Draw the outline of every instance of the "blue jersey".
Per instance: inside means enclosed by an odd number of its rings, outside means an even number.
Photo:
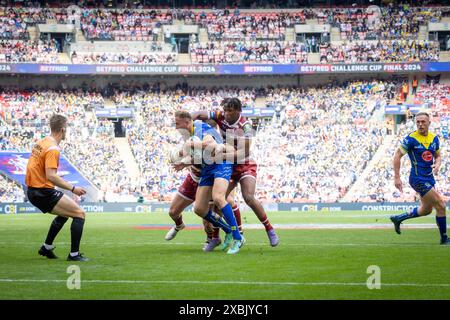
[[[440,145],[438,137],[432,133],[429,132],[427,136],[422,136],[416,130],[404,138],[401,143],[401,147],[406,154],[407,152],[411,162],[411,169],[410,178],[433,178],[432,167],[435,157],[439,152]]]
[[[203,163],[200,175],[200,179],[199,186],[213,186],[215,179],[220,178],[225,179],[229,181],[231,177],[232,169],[232,165],[225,162],[223,163],[215,163],[209,164]],[[220,134],[208,124],[201,121],[195,121],[192,128],[191,135],[197,137],[201,140],[203,140],[205,136],[209,135],[213,137],[213,138],[217,144],[222,144],[223,140]]]
[[[199,138],[201,140],[203,140],[205,136],[209,135],[213,137],[216,142],[216,143],[221,144],[223,143],[223,140],[220,134],[213,128],[208,124],[199,120],[195,120],[197,121],[194,121],[191,133],[191,136],[195,136]]]

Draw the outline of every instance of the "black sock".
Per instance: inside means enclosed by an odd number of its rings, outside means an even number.
[[[78,252],[82,235],[83,229],[84,224],[85,220],[81,218],[73,218],[73,221],[71,225],[71,252]]]
[[[45,241],[45,244],[50,245],[52,245],[54,240],[59,232],[62,228],[68,219],[69,218],[58,216],[52,221],[47,237]]]

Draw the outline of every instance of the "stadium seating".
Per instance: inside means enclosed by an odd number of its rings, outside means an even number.
[[[79,165],[79,169],[100,189],[100,198],[106,201],[122,201],[136,199],[137,195],[143,195],[147,201],[169,201],[186,174],[171,171],[167,156],[170,148],[181,139],[173,128],[172,117],[176,110],[187,110],[210,109],[219,106],[222,97],[239,96],[246,106],[254,106],[257,95],[264,95],[268,105],[284,111],[270,123],[260,126],[253,147],[254,156],[259,163],[257,196],[262,200],[282,202],[317,201],[333,202],[341,199],[357,179],[382,143],[387,133],[373,114],[385,104],[391,86],[386,82],[359,82],[315,88],[267,88],[263,90],[248,89],[242,90],[233,89],[209,90],[200,88],[187,90],[182,88],[163,89],[159,87],[124,89],[117,89],[111,98],[117,106],[131,106],[135,108],[135,120],[125,122],[129,143],[141,173],[139,179],[131,181],[126,172],[113,143],[113,129],[110,122],[92,120],[92,115],[89,111],[92,104],[101,104],[104,99],[96,92],[86,96],[76,91],[57,92],[49,91],[27,93],[23,92],[3,92],[1,96],[5,106],[4,119],[17,134],[4,133],[0,149],[24,150],[29,149],[33,141],[49,131],[43,124],[48,115],[56,109],[72,118],[70,137],[64,144],[63,149],[68,159]],[[38,113],[37,109],[50,97],[54,102]],[[25,139],[17,136],[26,134],[26,129],[31,138]],[[72,103],[80,107],[71,108]],[[160,147],[148,148],[156,145]]]
[[[81,16],[81,27],[87,39],[92,40],[115,40],[138,41],[149,41],[152,37],[152,28],[159,27],[164,24],[172,24],[172,17],[170,13],[166,14],[159,11],[150,10],[144,11],[138,10],[113,10],[91,9],[83,9]]]
[[[107,201],[114,199],[126,199],[133,190],[130,184],[130,178],[125,175],[124,165],[119,156],[113,140],[114,136],[114,129],[112,123],[105,121],[97,121],[91,111],[93,107],[103,105],[103,99],[101,95],[93,92],[87,94],[81,91],[62,91],[46,90],[28,92],[4,91],[0,93],[0,98],[3,108],[2,112],[4,121],[6,125],[0,139],[0,150],[25,151],[30,151],[34,142],[49,133],[48,120],[53,113],[58,112],[65,114],[69,119],[70,127],[68,136],[62,147],[63,152],[72,163],[77,164],[78,169],[95,184],[100,191],[100,199]]]
[[[385,104],[396,95],[402,80],[368,81],[338,82],[322,87],[215,88],[124,85],[114,89],[112,94],[100,93],[94,90],[15,90],[1,89],[0,94],[0,150],[30,151],[33,142],[49,132],[46,122],[52,113],[59,112],[69,116],[71,132],[62,147],[70,161],[78,164],[79,168],[100,189],[100,198],[105,201],[126,201],[142,195],[149,201],[169,201],[186,173],[174,173],[169,166],[167,154],[179,137],[173,129],[172,118],[175,111],[218,108],[222,97],[238,96],[247,108],[255,106],[257,98],[262,95],[267,105],[280,110],[271,122],[260,125],[254,144],[254,156],[260,162],[257,196],[264,201],[286,202],[341,201],[365,170],[381,146],[389,151],[385,157],[369,169],[363,189],[353,190],[351,201],[414,201],[415,193],[409,188],[401,195],[392,185],[391,159],[400,138],[414,127],[411,122],[401,125],[392,140],[387,141],[388,132],[379,114]],[[411,7],[407,5],[389,5],[378,10],[355,7],[298,9],[283,12],[279,10],[199,9],[96,9],[83,7],[75,13],[61,6],[49,8],[32,8],[25,4],[12,7],[0,7],[0,63],[65,63],[59,57],[57,42],[30,38],[29,27],[41,23],[72,23],[79,18],[81,30],[87,41],[78,41],[79,47],[89,49],[66,52],[74,64],[176,64],[179,54],[168,50],[160,37],[163,25],[194,24],[207,31],[201,42],[190,41],[188,61],[193,64],[264,63],[301,64],[309,62],[311,49],[306,40],[286,39],[287,30],[299,25],[328,24],[337,31],[336,39],[318,42],[320,63],[406,62],[439,60],[440,54],[438,43],[419,36],[421,27],[430,22],[437,22],[450,15],[448,7]],[[96,106],[104,106],[107,98],[119,107],[135,107],[135,119],[124,122],[129,144],[140,171],[140,179],[130,180],[114,143],[114,127],[110,122],[97,119],[92,112]],[[442,85],[422,85],[411,102],[431,106],[434,113],[432,129],[443,135],[447,130],[450,117],[449,86]],[[15,199],[19,199],[18,187],[2,178],[0,182],[0,200],[5,189],[14,190]],[[450,162],[443,161],[441,178],[450,183]],[[110,45],[106,40],[125,47],[120,50],[98,48],[95,44]],[[145,51],[133,49],[125,41],[149,44]],[[447,182],[439,185],[444,195],[450,196]],[[447,148],[443,146],[443,154],[447,155]]]
[[[446,7],[411,7],[407,5],[389,5],[377,11],[360,8],[308,9],[301,8],[285,12],[281,11],[235,10],[206,10],[172,9],[168,10],[152,9],[103,9],[82,8],[75,12],[70,12],[64,7],[48,8],[37,8],[16,6],[12,8],[6,7],[0,8],[0,39],[29,40],[28,27],[40,23],[66,23],[71,24],[79,20],[79,25],[87,40],[96,41],[114,40],[119,41],[161,41],[162,26],[175,23],[194,24],[206,29],[208,36],[208,42],[190,43],[190,55],[193,63],[308,63],[308,53],[312,51],[306,40],[302,42],[290,39],[285,43],[286,30],[300,24],[305,24],[312,20],[316,23],[327,24],[340,30],[339,39],[320,41],[320,59],[322,63],[343,62],[382,62],[435,61],[439,60],[439,51],[437,43],[419,38],[420,27],[430,22],[439,22],[442,18],[450,15],[450,9]],[[147,52],[112,55],[108,52],[76,52],[76,59],[72,58],[73,52],[67,53],[75,63],[130,63],[153,64],[177,63],[176,52],[164,52],[156,54]],[[49,57],[49,50],[54,51],[55,47],[49,43],[51,49],[41,50],[34,48],[35,44],[24,42],[20,47],[30,49],[36,57],[29,57],[15,51],[0,62],[33,62],[62,63],[54,54]],[[267,57],[263,54],[259,54],[261,46],[273,49]],[[8,51],[10,44],[3,45]],[[44,58],[40,57],[45,52]]]
[[[5,178],[4,176],[0,175],[0,203],[11,202],[24,202],[25,200],[25,195],[23,190],[21,186],[14,182]]]
[[[381,62],[400,62],[423,61],[439,61],[439,48],[436,42],[409,40],[411,41],[401,40],[385,40],[383,41],[365,41],[345,42],[341,45],[322,44],[320,48],[320,59],[322,63],[338,63]]]
[[[329,22],[336,26],[340,29],[341,40],[374,40],[378,39],[382,40],[391,39],[416,39],[418,35],[420,25],[424,25],[428,22],[439,22],[443,13],[441,8],[433,8],[413,7],[401,4],[397,6],[389,5],[391,6],[382,7],[379,13],[375,10],[370,11],[359,8],[349,8],[328,10],[327,14],[321,16],[320,20],[323,24]],[[444,12],[448,12],[448,7]]]
[[[304,43],[269,41],[255,41],[253,42],[211,42],[202,44],[198,43],[192,44],[190,48],[191,60],[194,63],[215,63],[219,64],[226,63],[307,63],[307,51]]]
[[[394,202],[411,201],[417,200],[417,195],[409,186],[408,181],[403,181],[404,192],[400,193],[395,187],[393,183],[393,175],[392,160],[394,153],[399,146],[400,141],[408,134],[415,130],[413,121],[411,120],[401,125],[395,137],[386,149],[387,151],[386,155],[379,160],[370,172],[365,180],[362,188],[354,191],[350,200],[353,201],[390,201]],[[440,174],[437,178],[437,189],[447,200],[450,196],[450,187],[449,189],[450,175],[449,151],[445,138],[443,132],[448,129],[450,114],[450,85],[424,85],[420,87],[415,99],[415,103],[423,103],[431,108],[433,116],[430,130],[435,133],[439,134],[441,141],[441,146],[442,164]],[[409,161],[406,155],[402,161],[402,177],[407,177],[409,172]]]
[[[58,50],[55,41],[43,41],[39,40],[34,42],[30,41],[16,40],[0,40],[0,62],[18,63],[21,62],[48,63],[59,63]]]
[[[80,53],[72,52],[71,59],[72,63],[79,64],[115,64],[119,63],[120,64],[172,64],[176,62],[177,57],[177,53],[159,52],[137,53],[113,53],[109,52],[97,53]]]

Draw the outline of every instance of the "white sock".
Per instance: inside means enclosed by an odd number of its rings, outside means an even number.
[[[78,255],[80,253],[78,252],[70,252],[70,256],[72,256],[73,257]]]
[[[46,250],[51,250],[55,247],[53,245],[49,245],[44,243],[44,246]]]

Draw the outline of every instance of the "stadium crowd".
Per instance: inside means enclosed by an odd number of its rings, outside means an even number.
[[[160,11],[150,10],[143,11],[141,10],[117,10],[89,9],[86,8],[82,10],[80,20],[82,29],[85,35],[88,40],[149,40],[152,36],[154,28],[160,29],[165,24],[172,24],[172,15],[169,13],[164,13]]]
[[[45,41],[39,40],[34,42],[30,41],[12,40],[0,40],[0,62],[5,62],[14,63],[23,62],[46,63],[59,63],[58,49],[55,41]]]
[[[350,185],[354,183],[382,141],[384,133],[378,126],[378,121],[371,116],[385,104],[387,84],[382,82],[356,82],[340,86],[336,85],[319,88],[295,89],[276,89],[269,93],[268,103],[274,106],[280,105],[285,111],[278,121],[263,127],[258,131],[254,149],[254,154],[259,163],[257,196],[262,200],[272,202],[313,202],[317,201],[330,202],[338,201],[347,192]]]
[[[102,106],[105,100],[100,93],[75,90],[3,91],[0,95],[1,106],[0,113],[5,124],[0,132],[0,150],[29,151],[34,141],[49,133],[45,123],[51,113],[62,112],[70,118],[70,129],[67,140],[63,144],[64,155],[100,190],[99,198],[104,201],[133,201],[142,195],[146,201],[169,201],[187,173],[174,173],[169,165],[168,154],[175,144],[180,142],[180,137],[173,127],[172,118],[175,111],[218,108],[223,97],[238,96],[246,107],[254,107],[257,96],[266,96],[266,105],[282,110],[269,122],[260,124],[252,149],[253,156],[259,163],[257,196],[263,201],[290,202],[340,201],[359,177],[386,138],[387,131],[379,116],[389,97],[401,87],[402,81],[355,81],[343,84],[334,83],[323,87],[297,88],[288,87],[255,89],[224,88],[220,89],[192,88],[181,86],[172,88],[159,84],[149,86],[115,87],[110,97],[117,106],[135,108],[135,119],[124,122],[130,147],[140,170],[140,178],[131,180],[114,143],[114,125],[109,121],[98,119],[92,113],[93,106]],[[352,201],[410,201],[416,195],[409,189],[402,195],[393,188],[391,161],[398,139],[394,139],[387,149],[390,153],[371,169],[362,190],[355,190]],[[436,116],[433,126],[441,134],[448,136],[448,122],[450,118],[449,87],[441,84],[433,87],[421,86],[416,96],[417,101],[432,106]],[[446,180],[450,182],[450,164],[445,159],[442,170]],[[398,138],[413,128],[413,123],[400,126]],[[449,195],[449,191],[442,185],[444,195]],[[408,173],[405,165],[403,174]]]
[[[239,97],[247,108],[255,106],[257,97],[264,96],[268,105],[278,110],[272,121],[260,124],[253,146],[253,155],[259,163],[257,197],[266,202],[339,202],[359,178],[381,145],[387,141],[388,130],[378,116],[383,106],[398,93],[399,83],[395,81],[354,81],[344,84],[335,83],[321,87],[269,87],[260,89],[167,87],[161,84],[113,88],[108,96],[93,90],[0,90],[0,150],[29,151],[35,141],[49,133],[47,122],[53,112],[66,114],[70,120],[68,139],[62,145],[64,154],[99,190],[99,198],[104,201],[134,201],[141,195],[148,201],[170,201],[187,172],[173,173],[168,160],[169,151],[181,139],[173,127],[174,111],[218,108],[222,99],[231,96]],[[53,41],[29,41],[28,27],[52,18],[61,23],[73,23],[78,20],[87,40],[118,40],[157,41],[164,25],[180,20],[187,24],[196,24],[207,30],[209,38],[207,43],[192,41],[189,48],[192,63],[308,63],[308,54],[318,47],[321,63],[439,61],[439,49],[436,42],[418,40],[420,27],[428,22],[438,22],[444,16],[450,15],[448,8],[436,7],[422,8],[402,5],[381,7],[380,11],[357,8],[303,9],[287,12],[242,12],[238,9],[194,11],[187,9],[151,10],[129,9],[94,9],[83,7],[78,13],[59,8],[0,7],[0,62],[59,63],[57,43]],[[351,201],[413,201],[416,195],[406,184],[403,195],[393,187],[391,160],[400,139],[413,129],[414,123],[410,121],[400,126],[394,139],[385,145],[386,155],[369,171],[363,187],[351,194]],[[134,108],[135,119],[124,122],[130,147],[140,171],[139,179],[131,179],[115,144],[113,122],[96,118],[93,109],[104,106],[106,96],[118,106]],[[158,48],[152,52],[100,53],[72,52],[70,56],[73,63],[169,64],[177,62],[177,53],[165,52]],[[433,111],[433,130],[447,138],[450,118],[449,85],[422,85],[414,97],[414,103],[428,105]],[[285,41],[286,28],[292,28],[297,24],[305,24],[311,18],[320,23],[328,23],[340,29],[342,44],[337,45],[314,38],[314,43]],[[0,201],[20,200],[24,193],[16,184],[0,176]],[[450,164],[447,147],[442,145],[443,162],[438,190],[450,197]],[[401,174],[408,175],[405,165]]]
[[[72,63],[87,64],[114,64],[118,63],[123,64],[169,64],[176,63],[177,59],[177,53],[161,52],[152,52],[126,53],[108,52],[98,53],[78,53],[74,51],[71,55],[71,59]]]
[[[367,41],[345,42],[341,45],[333,45],[329,43],[323,43],[320,47],[320,61],[323,63],[348,63],[371,62],[401,62],[424,61],[439,61],[439,47],[437,42],[410,40],[411,41],[401,40],[394,40],[392,41]]]
[[[0,203],[11,202],[24,202],[25,200],[25,196],[23,188],[13,181],[8,179],[0,174]]]
[[[439,22],[442,16],[450,12],[448,8],[434,7],[412,7],[407,4],[403,4],[395,5],[391,4],[386,6],[382,6],[380,10],[374,9],[370,10],[359,8],[342,8],[329,9],[319,13],[318,18],[321,23],[329,23],[339,28],[341,32],[341,40],[352,40],[400,39],[416,39],[418,35],[421,25],[426,25],[427,22]]]
[[[207,30],[210,40],[214,41],[219,40],[234,40],[241,39],[248,41],[259,39],[284,40],[286,28],[293,27],[296,18],[288,13],[270,13],[252,12],[241,13],[239,11],[227,14],[223,11],[219,11],[212,14],[200,14],[199,19],[200,25]]]
[[[103,98],[99,93],[76,90],[57,91],[53,90],[36,90],[32,91],[0,91],[1,108],[0,113],[5,124],[0,133],[0,150],[19,151],[23,152],[30,151],[35,141],[49,134],[48,120],[51,115],[56,112],[64,114],[69,117],[69,128],[66,141],[62,144],[63,155],[81,171],[84,175],[90,179],[99,190],[99,198],[106,201],[130,199],[130,193],[134,192],[130,185],[131,180],[127,175],[124,164],[120,157],[114,142],[114,127],[111,122],[98,120],[92,111],[95,106],[102,106],[104,102]]]
[[[87,40],[106,40],[157,41],[161,38],[163,26],[180,19],[186,24],[196,24],[206,29],[209,37],[208,42],[190,41],[190,54],[193,63],[308,63],[308,52],[320,52],[320,62],[325,63],[333,63],[435,61],[439,60],[438,42],[419,40],[420,26],[430,22],[439,22],[441,18],[450,15],[450,7],[412,7],[406,4],[394,5],[390,4],[379,9],[357,7],[328,9],[322,8],[299,9],[295,11],[284,12],[280,11],[242,11],[238,9],[215,9],[207,11],[194,11],[187,9],[114,9],[81,7],[77,10],[62,8],[16,7],[0,7],[0,39],[21,39],[25,42],[3,42],[0,48],[0,62],[27,62],[60,63],[57,53],[58,49],[55,42],[26,42],[29,38],[28,26],[43,23],[50,19],[63,23],[73,24],[77,21]],[[177,62],[177,54],[173,52],[155,52],[99,53],[73,52],[69,54],[73,63],[118,63],[169,64]],[[302,42],[285,42],[286,28],[292,28],[297,24],[304,24],[311,19],[340,28],[342,44],[330,43],[329,33],[325,38],[318,37],[312,42],[309,37]],[[164,38],[175,47],[172,35],[165,33]]]
[[[293,42],[269,41],[255,41],[251,42],[221,42],[195,43],[190,46],[191,61],[194,63],[307,63],[307,50],[305,44]]]
[[[13,9],[10,8],[0,7],[0,39],[28,39],[29,37],[27,27],[27,23],[20,16],[20,14]]]
[[[411,118],[407,122],[400,125],[397,132],[387,146],[383,155],[374,165],[361,187],[353,192],[350,200],[362,202],[367,201],[389,201],[393,202],[414,201],[418,200],[416,192],[409,185],[407,179],[409,172],[409,160],[407,154],[402,160],[401,174],[403,182],[403,193],[400,193],[395,187],[393,183],[393,172],[392,161],[394,154],[404,137],[415,130],[414,120]],[[450,151],[445,140],[449,137],[448,133],[450,114],[450,86],[445,84],[430,85],[424,84],[419,89],[414,102],[416,104],[423,104],[425,108],[431,110],[432,114],[432,122],[430,131],[440,136],[441,144],[441,149],[442,163],[440,173],[436,178],[437,183],[436,188],[446,199],[450,198],[450,160],[449,162]]]

